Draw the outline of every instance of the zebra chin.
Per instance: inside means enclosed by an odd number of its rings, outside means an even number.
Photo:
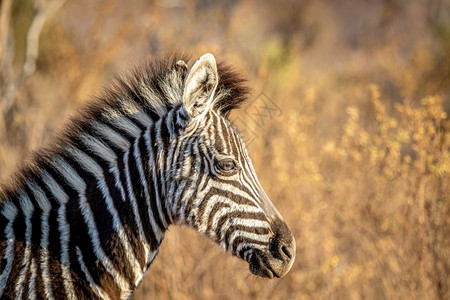
[[[284,277],[289,271],[294,263],[296,250],[295,239],[284,222],[278,219],[276,219],[271,225],[274,235],[267,246],[262,249],[258,248],[254,248],[245,259],[248,263],[250,272],[255,275],[262,277],[271,279]]]

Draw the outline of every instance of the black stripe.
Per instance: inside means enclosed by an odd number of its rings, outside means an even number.
[[[174,123],[175,133],[178,134],[185,128],[185,125],[180,125],[183,124],[187,124],[187,123],[189,120],[189,116],[183,105],[184,104],[180,104],[174,107]],[[177,123],[177,119],[179,118],[180,124]]]
[[[264,213],[262,212],[245,212],[245,213],[238,211],[233,211],[223,216],[219,219],[217,228],[216,229],[216,236],[220,236],[221,233],[224,225],[231,219],[236,218],[241,218],[245,217],[247,219],[261,220],[266,221],[267,219]],[[228,238],[225,239],[227,246],[228,248]],[[230,228],[234,227],[236,226],[232,226]],[[228,235],[228,230],[227,233]]]
[[[147,209],[148,209],[145,199],[145,195],[143,187],[143,184],[140,179],[139,171],[137,165],[136,158],[134,154],[134,142],[130,152],[128,163],[129,170],[130,176],[130,181],[132,192],[135,197],[137,208],[140,220],[144,229],[149,225]],[[136,243],[133,243],[133,248],[135,248],[137,253],[136,256],[140,263],[141,269],[145,267],[146,262],[145,251],[143,246],[141,242],[137,242],[141,239],[138,234],[138,230],[136,227],[135,236]],[[148,240],[149,236],[147,235],[144,237]],[[134,211],[133,214],[134,217]]]
[[[197,178],[195,182],[189,180],[190,186],[189,188],[194,190],[193,191],[192,196],[188,199],[186,199],[187,203],[185,204],[186,206],[185,211],[185,215],[189,215],[192,211],[193,207],[195,201],[198,200],[198,194],[202,178],[201,174],[197,174]],[[189,178],[193,178],[196,171],[196,167],[195,166],[196,161],[197,160],[193,159],[194,164],[192,166],[190,170]],[[180,199],[181,201],[184,197],[185,191],[183,191],[183,195]],[[194,219],[194,224],[198,223],[197,222],[201,222],[201,217],[196,223]],[[206,181],[210,181],[207,178]],[[201,208],[201,204],[199,207]],[[197,216],[193,216],[194,218]]]
[[[147,153],[147,149],[144,135],[142,135],[139,140],[139,149],[141,156],[142,167],[144,171],[144,175],[147,181],[147,187],[149,194],[150,199],[149,200],[150,204],[155,200],[151,196],[150,191],[152,182],[151,173],[151,168],[149,164],[149,159],[148,155],[144,155],[142,154]],[[145,216],[142,220],[145,235],[148,242],[150,242],[150,246],[152,251],[159,247],[159,243],[156,239],[156,236],[152,227],[149,219],[148,210],[152,210],[153,214],[154,214],[152,207],[148,207],[146,202],[144,199],[144,210]]]
[[[252,227],[240,225],[232,225],[234,226],[230,226],[225,234],[225,236],[224,240],[227,248],[229,247],[229,244],[231,236],[234,232],[238,230],[247,232],[255,234],[264,235],[269,234],[269,229],[265,227]],[[223,226],[219,227],[218,227],[216,231],[216,235],[220,236],[222,234],[222,230]],[[225,223],[222,225],[225,225],[226,221]]]
[[[137,232],[137,226],[136,221],[133,214],[131,204],[131,200],[128,192],[126,180],[125,169],[124,157],[117,158],[117,163],[120,182],[124,191],[125,197],[125,202],[121,200],[120,191],[118,191],[117,201],[117,205],[116,207],[119,213],[120,218],[123,225],[125,226],[125,223],[130,229],[134,228]],[[115,185],[115,178],[108,178],[108,186]]]
[[[259,245],[263,245],[264,246],[268,244],[265,242],[260,241],[247,238],[245,238],[245,239],[240,236],[238,236],[234,241],[232,247],[232,252],[235,253],[239,245],[239,244],[244,243],[255,244]]]
[[[169,130],[167,126],[167,120],[168,116],[167,115],[162,118],[160,128],[160,134],[161,140],[157,141],[157,142],[162,144],[162,147],[158,147],[157,149],[162,149],[158,154],[159,158],[160,156],[164,162],[166,162],[168,153],[171,146],[171,142]],[[159,185],[160,197],[161,206],[164,217],[166,223],[170,223],[170,218],[167,213],[166,204],[167,198],[166,200],[167,186],[163,183],[165,183],[166,179],[164,175],[165,170],[158,170],[157,174],[158,176],[157,184]],[[164,167],[167,164],[163,163]],[[162,188],[165,186],[165,189]]]
[[[111,119],[104,120],[105,124],[118,134],[131,143],[130,141],[131,141],[136,137],[129,132],[119,127],[114,121],[115,120],[111,118]],[[137,125],[127,116],[121,116],[117,118],[117,123],[120,124],[120,119],[125,119],[129,122],[135,125]]]
[[[155,140],[156,132],[154,124],[149,131],[150,136],[149,137],[149,143],[150,149],[147,151],[152,151],[153,155],[153,160],[148,156],[149,162],[149,175],[152,179],[149,183],[148,188],[149,186],[149,192],[151,199],[151,207],[155,221],[155,222],[161,230],[164,230],[164,226],[159,216],[156,201],[160,201],[159,200],[156,195],[157,191],[159,191],[161,187],[153,180],[153,173],[151,172],[156,172],[156,177],[158,181],[158,173],[156,152],[157,146]],[[160,191],[159,195],[161,195]]]
[[[207,227],[207,232],[208,234],[210,230],[212,225],[213,220],[217,212],[223,208],[226,208],[231,206],[227,203],[219,202],[213,203],[213,205],[214,205],[210,212],[209,216],[207,216],[208,218],[206,225]],[[220,240],[219,236],[216,233],[214,238],[216,242],[219,242]],[[211,205],[212,203],[208,204]]]
[[[219,132],[219,128],[217,128],[221,125],[221,121],[220,118],[215,115],[216,114],[211,113],[212,123],[215,126],[212,126],[212,130],[213,130],[212,134],[215,138],[215,142],[214,147],[218,153],[225,153],[225,149],[224,144],[226,142],[226,138],[224,135],[224,139],[221,138]],[[222,136],[223,135],[226,133],[222,132]]]

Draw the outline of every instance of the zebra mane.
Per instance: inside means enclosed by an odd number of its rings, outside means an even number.
[[[218,70],[219,80],[218,85],[213,101],[213,108],[219,111],[224,116],[228,117],[231,111],[240,107],[245,101],[250,91],[245,78],[234,70],[233,68],[222,61],[219,61],[217,66]]]
[[[73,117],[66,123],[64,129],[51,140],[45,147],[33,152],[30,157],[21,164],[8,183],[0,183],[0,200],[8,197],[8,192],[14,192],[11,187],[18,187],[25,184],[25,179],[36,175],[39,168],[49,162],[54,155],[63,152],[66,145],[74,143],[79,133],[85,131],[94,120],[100,122],[117,117],[138,115],[144,113],[153,119],[157,119],[166,113],[169,109],[182,102],[184,82],[189,72],[188,64],[191,60],[189,56],[181,54],[173,54],[166,56],[150,59],[141,66],[136,67],[127,74],[118,77],[110,86],[106,88],[92,101],[86,105]],[[219,81],[212,103],[212,108],[227,118],[233,109],[237,108],[246,100],[249,90],[246,84],[246,79],[223,61],[217,61]]]
[[[182,98],[184,83],[189,71],[186,63],[191,60],[189,56],[177,54],[148,60],[144,65],[136,68],[127,75],[117,78],[115,83],[109,88],[104,91],[103,95],[88,108],[88,116],[93,112],[100,112],[103,114],[110,112],[117,115],[127,115],[134,112],[143,111],[151,115],[155,113],[160,116],[167,112],[168,109],[182,102]],[[223,61],[218,61],[217,66],[218,70],[219,82],[212,103],[212,109],[217,111],[227,118],[232,110],[239,107],[246,99],[249,93],[249,89],[246,84],[246,79]]]

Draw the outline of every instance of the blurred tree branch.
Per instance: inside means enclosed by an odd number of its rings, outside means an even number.
[[[3,114],[5,111],[5,106],[9,105],[9,97],[13,81],[10,75],[12,72],[13,51],[12,42],[10,38],[10,28],[12,9],[12,0],[1,0],[0,3],[0,138],[6,135],[6,126]]]
[[[12,10],[12,0],[0,0],[0,6],[0,78],[0,131],[4,137],[6,134],[6,126],[4,117],[10,110],[14,103],[16,93],[22,86],[26,78],[34,74],[39,53],[39,40],[43,26],[48,19],[63,5],[66,0],[34,0],[35,12],[33,19],[27,33],[26,44],[26,61],[17,74],[13,65],[15,56],[14,49],[14,42],[12,32],[14,29],[11,24],[11,19],[14,18]]]
[[[55,12],[59,10],[66,0],[53,0],[49,1],[37,0],[35,2],[36,13],[33,19],[27,34],[26,59],[25,63],[22,70],[23,76],[27,77],[31,75],[35,72],[36,66],[36,61],[38,57],[39,51],[39,40],[40,34],[45,23]]]
[[[10,22],[11,18],[12,1],[10,0],[3,0],[1,1],[0,2],[0,65],[3,69],[5,57],[6,55],[5,53],[7,50],[9,35]]]

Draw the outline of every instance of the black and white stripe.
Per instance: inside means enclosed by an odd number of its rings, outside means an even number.
[[[253,274],[267,277],[283,277],[292,265],[295,249],[293,237],[260,186],[241,138],[236,130],[227,118],[229,111],[243,101],[246,90],[237,74],[222,65],[217,66],[213,55],[207,54],[200,58],[189,71],[184,62],[174,58],[150,64],[126,81],[121,81],[104,96],[104,100],[95,102],[86,109],[81,117],[75,118],[52,147],[37,154],[31,164],[18,172],[17,178],[0,197],[0,297],[20,299],[125,299],[130,296],[144,276],[157,253],[167,228],[172,224],[187,224],[208,237],[225,250],[247,261]]]

